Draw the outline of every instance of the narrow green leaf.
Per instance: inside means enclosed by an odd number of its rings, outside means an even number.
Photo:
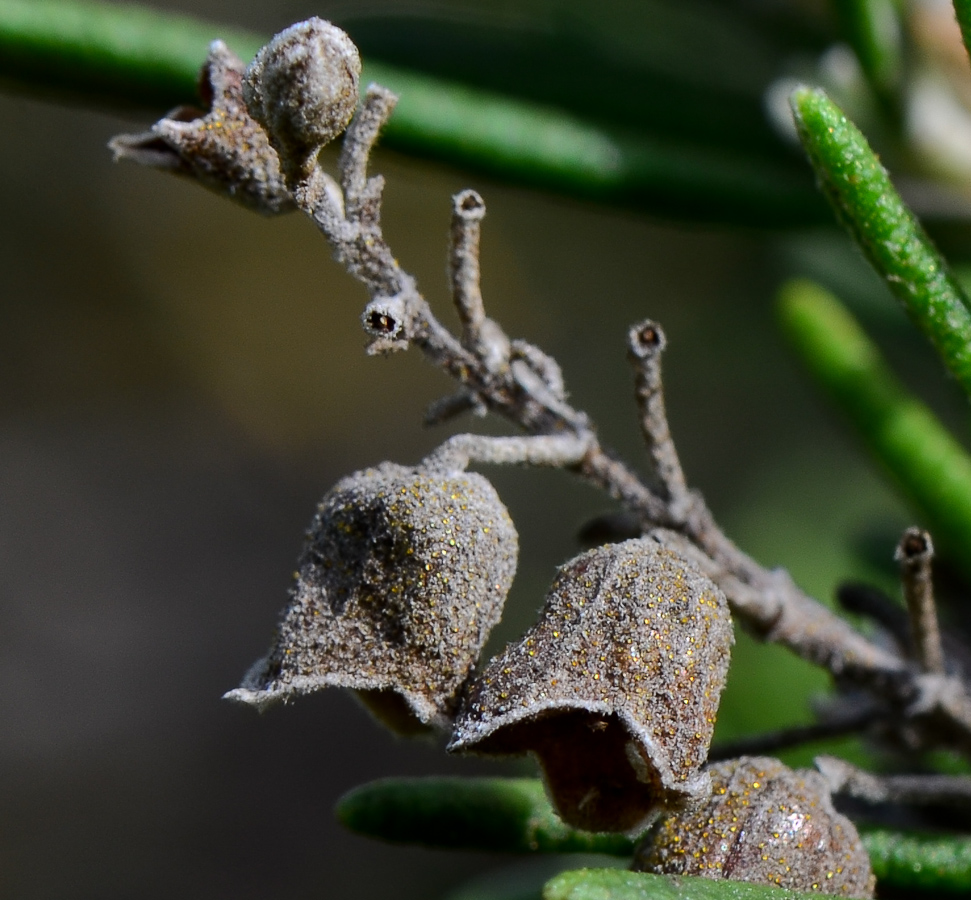
[[[379,80],[402,97],[384,133],[386,142],[399,149],[474,168],[512,181],[629,207],[637,207],[676,218],[764,225],[818,221],[822,203],[791,169],[753,158],[717,153],[701,147],[600,125],[555,108],[511,99],[501,95],[370,62],[365,68],[366,79]]]
[[[799,135],[823,190],[840,218],[892,292],[936,348],[945,365],[971,398],[971,304],[939,253],[892,186],[889,177],[861,133],[820,89],[798,88],[791,99]]]
[[[564,111],[366,60],[363,85],[376,79],[401,95],[401,101],[383,136],[387,146],[538,187],[682,219],[769,226],[824,221],[825,207],[802,172],[788,165],[767,163],[760,159],[601,125]],[[260,36],[139,7],[78,0],[0,0],[0,81],[21,90],[54,92],[85,103],[134,104],[161,110],[196,100],[196,79],[209,42],[219,36],[243,58],[250,58],[263,41]]]
[[[601,855],[587,854],[521,856],[513,863],[478,874],[463,884],[449,891],[441,900],[542,900],[543,887],[551,879],[565,871],[582,867],[609,867],[615,862]],[[627,860],[618,858],[615,863],[617,868],[627,866]]]
[[[624,15],[623,35],[611,33],[610,10],[586,8],[569,17],[550,17],[530,5],[516,21],[486,13],[460,19],[436,9],[353,16],[341,20],[365,57],[544,105],[622,127],[636,126],[652,133],[695,145],[757,154],[768,161],[791,161],[789,151],[765,114],[764,92],[786,60],[786,49],[749,29],[751,17],[734,5],[705,3],[701,9],[673,0],[643,0]]]
[[[971,0],[953,0],[953,4],[956,16],[962,35],[964,44],[970,55],[971,53]]]
[[[586,833],[570,828],[558,818],[547,799],[541,782],[536,779],[469,778],[432,778],[392,779],[378,781],[355,788],[339,800],[335,811],[339,820],[352,831],[391,842],[419,844],[431,847],[522,853],[588,852],[622,856],[633,853],[633,842],[623,835]]]
[[[337,805],[337,816],[351,831],[388,841],[438,848],[521,853],[597,853],[629,858],[636,843],[626,836],[579,832],[564,825],[554,813],[538,779],[464,778],[383,779],[357,788],[345,795]],[[872,831],[862,835],[879,882],[885,886],[955,891],[971,889],[971,838],[910,835],[887,831]],[[785,900],[778,888],[764,888],[739,882],[686,878],[673,879],[616,869],[574,870],[554,878],[546,887],[543,900],[640,900],[647,897],[662,900]],[[787,891],[792,898],[804,895]]]
[[[902,76],[901,67],[902,62],[901,29],[895,0],[833,0],[845,37],[852,47],[868,80],[883,102],[894,102]]]
[[[872,865],[879,882],[899,889],[944,891],[967,894],[971,889],[971,837],[908,834],[886,831],[875,831],[860,835],[870,855]]]
[[[936,542],[955,551],[953,559],[971,575],[971,561],[965,549],[971,545],[971,458],[926,406],[906,391],[893,375],[873,343],[835,297],[812,282],[799,280],[786,284],[781,291],[779,309],[781,325],[798,354],[838,407],[847,415],[873,455],[922,514]]]
[[[134,5],[74,0],[0,0],[0,77],[8,86],[53,92],[89,103],[127,104],[164,109],[180,104],[197,101],[196,81],[209,44],[215,37],[221,37],[242,57],[249,59],[264,42],[260,37],[240,30],[216,26],[185,16],[165,14]]]
[[[543,893],[543,900],[807,900],[821,897],[819,893],[803,893],[772,886],[758,885],[724,879],[717,880],[688,876],[661,876],[615,869],[579,869],[563,873],[547,883]]]

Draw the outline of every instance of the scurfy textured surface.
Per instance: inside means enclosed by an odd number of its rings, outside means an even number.
[[[247,107],[271,137],[285,149],[283,157],[314,158],[322,146],[332,140],[346,128],[357,107],[361,62],[357,49],[344,31],[319,18],[315,17],[287,28],[261,49],[247,70],[243,92]]]
[[[533,752],[540,760],[556,809],[567,823],[591,831],[635,830],[657,807],[703,797],[709,780],[699,769],[705,761],[733,641],[731,620],[722,591],[679,556],[649,539],[637,539],[589,550],[562,566],[550,590],[539,622],[517,643],[493,660],[472,686],[449,749],[496,754]]]
[[[108,143],[116,160],[127,159],[162,170],[192,177],[209,189],[227,196],[267,216],[292,210],[294,206],[280,170],[278,157],[270,146],[265,132],[250,115],[243,102],[244,63],[220,40],[212,43],[200,76],[200,92],[211,108],[205,114],[191,107],[178,107],[144,133],[117,136]]]
[[[517,565],[518,537],[506,510],[486,478],[474,473],[434,474],[389,463],[344,478],[322,499],[305,543],[290,605],[284,613],[273,650],[248,673],[239,689],[226,696],[260,707],[332,685],[356,689],[369,708],[390,727],[406,733],[424,725],[446,726],[452,717],[458,693],[500,614]]]
[[[773,758],[744,757],[709,767],[714,792],[708,804],[683,812],[672,813],[655,824],[635,856],[634,869],[661,874],[697,875],[714,879],[724,878],[860,898],[873,897],[874,880],[866,852],[852,823],[834,810],[825,781],[819,773],[809,770],[792,770]]]

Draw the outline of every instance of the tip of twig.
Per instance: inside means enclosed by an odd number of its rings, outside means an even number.
[[[630,351],[636,358],[643,359],[657,355],[665,349],[667,341],[663,330],[659,324],[652,320],[645,320],[633,326],[630,331],[628,340]]]
[[[895,551],[895,560],[902,563],[914,563],[928,561],[933,557],[934,551],[933,546],[929,532],[916,527],[911,527],[905,531]]]
[[[480,220],[484,217],[486,210],[484,199],[477,192],[471,189],[466,189],[453,196],[453,209],[456,216],[466,221]]]

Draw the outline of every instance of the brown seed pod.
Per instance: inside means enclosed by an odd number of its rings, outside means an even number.
[[[286,160],[298,164],[309,156],[315,156],[321,147],[335,138],[346,128],[357,106],[361,61],[357,49],[345,32],[323,19],[313,17],[283,30],[260,50],[246,71],[243,87],[243,95],[250,113],[266,130],[272,143]]]
[[[262,707],[328,686],[352,688],[378,717],[397,732],[408,733],[429,725],[444,727],[450,723],[460,691],[502,609],[517,566],[518,539],[512,521],[491,484],[479,474],[464,472],[441,474],[386,463],[344,478],[323,497],[306,539],[290,603],[283,614],[275,644],[267,658],[258,662],[246,675],[240,688],[227,694],[227,698]]]
[[[772,758],[745,757],[709,766],[714,791],[707,803],[668,815],[655,823],[636,852],[633,868],[639,871],[730,879],[858,898],[873,897],[875,883],[867,854],[852,823],[834,809],[824,777],[813,770],[792,770]]]
[[[455,727],[449,749],[490,754],[534,753],[541,763],[550,794],[561,817],[572,826],[593,831],[630,831],[642,826],[655,809],[706,797],[710,780],[700,770],[706,759],[720,694],[726,678],[733,635],[731,617],[722,592],[681,557],[650,539],[635,539],[590,550],[560,567],[538,622],[517,645],[509,645],[472,684]]]

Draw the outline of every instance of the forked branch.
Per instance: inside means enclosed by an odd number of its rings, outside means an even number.
[[[320,29],[293,27],[273,40],[246,72],[243,89],[251,116],[265,128],[269,139],[261,165],[266,171],[283,171],[291,198],[328,239],[339,262],[366,287],[369,297],[362,318],[370,353],[384,353],[414,345],[461,385],[458,393],[435,403],[429,418],[439,422],[467,409],[492,411],[517,426],[527,437],[496,442],[467,435],[447,442],[429,458],[449,465],[462,460],[528,463],[563,467],[612,497],[637,518],[644,533],[651,531],[687,554],[726,592],[735,615],[762,639],[782,644],[841,680],[867,688],[892,714],[887,723],[928,745],[944,742],[971,749],[971,692],[961,679],[944,675],[925,601],[919,596],[920,568],[912,579],[920,647],[920,667],[896,651],[878,646],[798,588],[784,570],[766,570],[727,539],[699,494],[689,490],[666,419],[659,357],[667,340],[659,325],[648,320],[632,328],[627,349],[635,371],[636,397],[654,474],[648,481],[601,445],[589,416],[569,404],[558,364],[538,348],[524,340],[512,340],[486,313],[479,280],[479,233],[486,206],[475,191],[462,191],[453,199],[450,266],[451,292],[463,330],[457,337],[438,321],[410,274],[400,267],[380,227],[383,178],[368,175],[369,157],[397,99],[389,90],[371,84],[345,132],[335,178],[324,171],[317,157],[321,135],[296,113],[282,124],[266,110],[319,108],[331,94],[339,107],[358,89],[355,51],[323,66],[340,84],[315,82],[297,43],[307,41],[328,54],[337,44]],[[214,49],[207,70],[242,65]],[[209,179],[208,183],[234,195],[231,179]],[[175,152],[191,157],[195,147],[175,144]]]

